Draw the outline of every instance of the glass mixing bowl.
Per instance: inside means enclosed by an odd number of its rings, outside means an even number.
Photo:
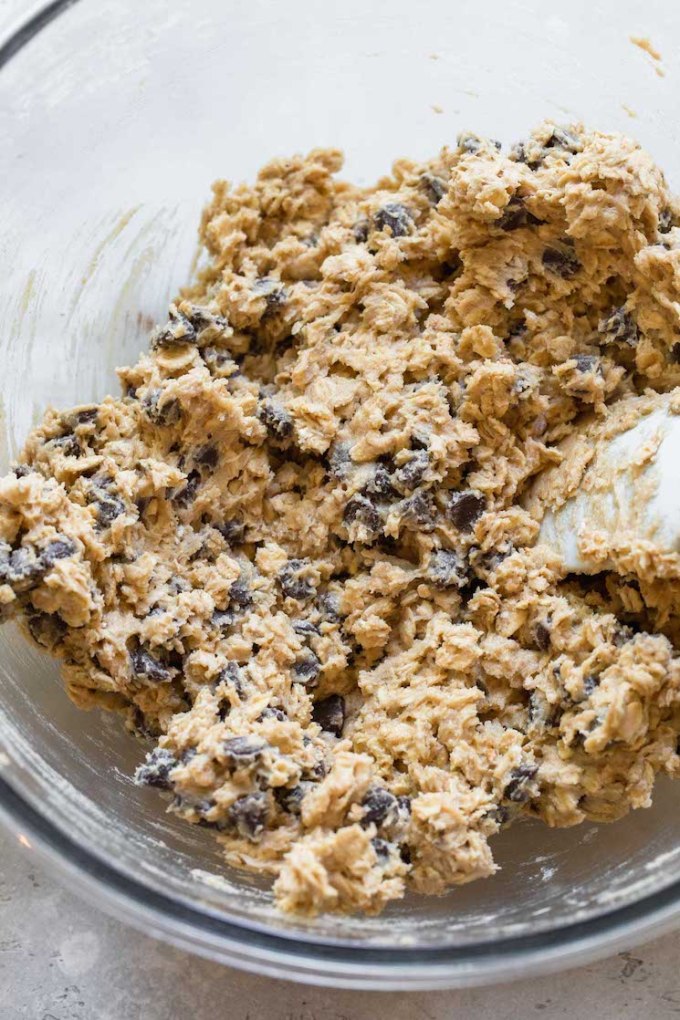
[[[0,469],[4,470],[49,402],[61,408],[118,391],[113,367],[134,360],[171,296],[192,270],[199,212],[215,177],[248,178],[269,157],[327,144],[345,147],[348,178],[367,183],[401,154],[426,157],[467,127],[511,143],[546,116],[635,133],[680,186],[680,133],[673,127],[677,101],[672,77],[655,74],[651,58],[630,44],[628,33],[648,34],[668,54],[680,52],[680,7],[648,2],[641,22],[637,0],[595,5],[588,0],[515,0],[400,2],[345,1],[337,6],[304,0],[200,0],[55,0],[7,35],[0,53],[2,320],[0,328]],[[113,717],[76,710],[61,689],[56,664],[26,643],[14,625],[0,629],[0,810],[19,841],[45,854],[76,888],[138,927],[201,954],[264,973],[318,983],[381,988],[437,987],[490,982],[593,959],[675,925],[680,914],[680,817],[671,785],[660,782],[653,806],[611,826],[586,825],[561,832],[526,822],[494,840],[500,873],[439,898],[410,897],[374,919],[325,917],[309,922],[275,914],[267,885],[225,868],[211,835],[166,814],[163,799],[130,781],[144,750]]]

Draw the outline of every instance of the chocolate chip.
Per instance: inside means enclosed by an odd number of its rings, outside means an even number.
[[[252,288],[254,293],[258,296],[264,297],[266,302],[266,314],[273,311],[285,303],[287,295],[285,289],[280,281],[266,277],[255,281]]]
[[[229,590],[229,595],[230,601],[241,608],[245,608],[253,604],[253,596],[246,579],[240,578],[233,582]]]
[[[264,830],[267,821],[268,807],[266,794],[262,792],[256,792],[239,797],[230,807],[228,813],[229,820],[236,828],[240,835],[255,842]]]
[[[59,560],[72,556],[76,550],[76,545],[70,538],[61,537],[50,542],[41,552],[40,557],[45,568],[49,569]]]
[[[301,601],[312,597],[316,590],[313,583],[305,574],[310,565],[308,560],[302,559],[291,559],[279,571],[278,577],[284,596]]]
[[[577,370],[583,374],[587,374],[593,372],[601,371],[599,358],[594,355],[582,354],[578,354],[575,358]]]
[[[59,449],[64,456],[71,457],[78,457],[82,455],[83,450],[77,437],[71,433],[58,437],[50,441],[49,445],[54,448]]]
[[[476,135],[469,133],[460,133],[457,138],[457,146],[459,150],[471,154],[477,154],[483,147],[483,141]]]
[[[264,399],[260,405],[258,414],[260,419],[265,426],[269,434],[274,438],[280,440],[285,440],[291,437],[293,433],[293,419],[287,410],[280,404],[270,399]]]
[[[559,148],[574,155],[581,150],[582,144],[577,136],[564,127],[555,127],[552,132],[551,135],[544,145],[545,149]]]
[[[302,620],[294,620],[292,626],[295,633],[304,637],[318,635],[319,631],[317,626],[308,620],[300,619]]]
[[[169,777],[170,772],[178,765],[178,761],[168,749],[157,747],[148,754],[144,763],[137,768],[134,775],[134,782],[138,785],[155,787],[166,791],[173,787]]]
[[[67,631],[67,626],[60,616],[55,613],[51,614],[39,612],[31,612],[27,617],[27,624],[30,634],[37,643],[48,649],[53,649],[61,643]]]
[[[516,229],[539,225],[545,222],[537,217],[528,210],[527,210],[521,197],[514,195],[510,200],[508,204],[503,211],[499,219],[495,221],[495,225],[506,231],[511,231]]]
[[[390,472],[385,464],[378,463],[373,467],[373,472],[371,477],[362,490],[363,494],[368,495],[378,495],[386,497],[393,497],[395,494],[395,490],[392,484],[392,478]]]
[[[374,837],[371,841],[372,846],[379,861],[384,861],[388,860],[390,856],[391,844],[379,837]]]
[[[212,375],[226,376],[232,376],[237,374],[237,366],[228,350],[213,346],[207,346],[201,349],[201,356],[208,369]]]
[[[22,478],[34,473],[35,473],[34,469],[30,465],[26,464],[18,464],[13,470],[16,477],[18,478]]]
[[[172,675],[169,669],[144,646],[140,643],[133,647],[130,652],[130,660],[134,676],[149,682],[156,683],[166,682],[172,679]]]
[[[364,243],[367,241],[370,229],[370,224],[368,219],[362,218],[355,223],[352,229],[353,237],[357,243]]]
[[[474,524],[485,510],[485,497],[475,489],[456,492],[452,492],[447,509],[447,515],[457,529],[466,533],[472,531]]]
[[[548,651],[551,646],[551,629],[547,622],[538,621],[533,628],[533,635],[536,646],[542,651]]]
[[[522,764],[511,771],[509,781],[504,790],[504,797],[514,803],[524,804],[531,799],[532,794],[528,787],[536,775],[538,770],[537,766],[529,764]]]
[[[184,509],[191,505],[196,496],[201,483],[201,475],[199,471],[192,469],[188,474],[184,485],[176,489],[171,497],[173,505],[177,508]]]
[[[274,796],[277,802],[284,812],[294,815],[299,815],[301,811],[301,805],[310,784],[298,784],[292,787],[278,787],[273,790]]]
[[[236,545],[243,542],[245,535],[245,523],[239,518],[232,518],[219,523],[215,523],[214,526],[229,545]]]
[[[223,755],[228,766],[234,769],[248,767],[260,760],[267,745],[244,736],[239,736],[225,740],[222,746]]]
[[[350,452],[351,448],[350,444],[344,441],[334,443],[330,448],[328,455],[328,461],[329,471],[332,477],[338,479],[342,479],[347,477],[351,469],[353,464]]]
[[[307,650],[304,655],[297,659],[293,665],[292,669],[294,680],[301,683],[308,688],[312,688],[316,686],[320,672],[321,665],[319,659],[311,650]]]
[[[365,495],[357,493],[348,500],[343,513],[343,520],[346,525],[357,523],[373,536],[381,531],[381,516],[373,501]]]
[[[585,697],[589,697],[596,690],[599,685],[600,681],[598,676],[591,674],[583,679],[583,688]]]
[[[97,421],[99,409],[97,405],[93,405],[75,412],[72,418],[73,425],[80,426],[93,425]]]
[[[172,348],[188,344],[195,345],[197,341],[196,330],[188,318],[178,311],[175,307],[171,306],[168,322],[163,326],[158,328],[152,335],[150,345],[152,349]]]
[[[429,456],[426,450],[418,449],[412,455],[409,461],[400,466],[395,472],[393,476],[394,482],[398,489],[407,492],[411,491],[421,484],[429,467]]]
[[[420,182],[430,202],[436,206],[447,193],[447,183],[440,177],[430,173],[425,173],[420,177]]]
[[[194,459],[195,463],[202,467],[212,470],[216,468],[219,461],[219,453],[216,447],[212,445],[206,445],[195,454]]]
[[[433,497],[430,492],[418,491],[399,505],[401,520],[408,527],[414,527],[428,533],[435,528],[437,515]]]
[[[433,552],[430,558],[427,570],[427,575],[437,588],[444,588],[454,587],[460,590],[470,581],[466,559],[454,550],[441,549]]]
[[[322,700],[314,703],[312,711],[312,718],[322,729],[340,738],[345,722],[345,700],[340,694],[332,694]]]
[[[658,227],[659,233],[664,234],[669,233],[674,224],[672,211],[668,208],[660,210],[658,221]]]
[[[640,336],[640,331],[631,313],[622,306],[611,311],[609,315],[602,319],[598,325],[598,332],[603,336],[605,344],[617,342],[624,343],[633,348],[637,346]]]
[[[571,279],[581,268],[581,263],[572,250],[568,248],[561,248],[549,247],[544,250],[542,258],[542,262],[545,268],[564,279]]]
[[[241,700],[244,696],[246,691],[246,682],[242,671],[239,665],[233,660],[229,660],[224,668],[218,674],[215,681],[216,686],[223,684],[233,688]]]
[[[211,620],[212,624],[224,633],[236,622],[237,616],[235,612],[227,610],[215,610],[212,615]]]
[[[18,591],[26,591],[38,584],[44,575],[45,571],[45,566],[40,555],[30,546],[22,546],[10,552],[6,551],[10,548],[4,542],[0,555],[0,582],[6,582]]]
[[[319,596],[317,603],[320,611],[324,618],[332,622],[339,622],[342,618],[340,598],[338,594],[334,592],[325,592]]]
[[[270,719],[276,719],[277,721],[284,722],[288,719],[286,713],[279,708],[272,706],[268,706],[264,708],[259,717],[259,721]]]
[[[373,786],[368,790],[361,803],[363,814],[361,821],[363,827],[373,823],[378,827],[385,823],[390,816],[396,816],[399,810],[399,804],[396,797],[383,787]]]
[[[151,422],[157,425],[167,427],[176,424],[181,418],[181,405],[176,398],[164,396],[163,392],[160,388],[150,391],[141,402],[142,409]]]
[[[412,214],[406,207],[399,203],[387,203],[375,213],[373,218],[375,226],[377,230],[384,230],[389,229],[393,237],[399,237],[407,235],[411,230],[413,223]]]
[[[670,350],[669,355],[669,360],[673,363],[680,364],[680,342],[673,344]]]

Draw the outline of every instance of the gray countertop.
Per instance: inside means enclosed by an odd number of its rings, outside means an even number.
[[[597,1018],[601,1020],[645,1017],[656,1020],[680,1015],[680,933],[592,965],[557,975],[490,988],[428,993],[371,993],[317,989],[242,973],[191,956],[138,933],[114,921],[66,891],[44,871],[36,857],[3,832],[0,843],[0,1020],[213,1020],[228,1016],[230,1020],[466,1020],[521,1020],[525,1018]]]

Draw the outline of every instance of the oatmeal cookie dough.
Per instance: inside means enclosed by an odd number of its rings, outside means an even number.
[[[293,912],[377,911],[408,888],[432,894],[495,871],[490,838],[522,815],[538,816],[552,826],[610,819],[649,804],[655,773],[680,771],[680,660],[636,571],[598,575],[598,584],[568,575],[538,536],[545,500],[526,505],[533,479],[563,459],[560,442],[628,396],[679,387],[680,229],[663,176],[640,147],[625,138],[546,124],[509,151],[469,133],[426,165],[402,159],[374,188],[360,189],[336,180],[342,156],[331,149],[268,164],[252,186],[217,183],[200,227],[208,265],[178,299],[137,364],[120,372],[124,395],[62,413],[50,411],[28,441],[16,470],[0,482],[0,614],[20,617],[35,640],[61,659],[68,693],[79,705],[119,710],[130,728],[153,744],[136,780],[168,792],[170,810],[215,832],[230,864],[271,875],[279,906]]]

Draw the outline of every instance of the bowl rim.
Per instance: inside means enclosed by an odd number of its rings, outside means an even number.
[[[680,879],[632,902],[557,928],[454,947],[421,946],[417,948],[373,946],[275,932],[260,924],[251,927],[199,909],[129,875],[75,840],[66,830],[40,812],[0,770],[0,823],[26,847],[36,850],[44,863],[78,894],[134,928],[206,958],[263,975],[329,987],[382,990],[420,990],[476,986],[553,972],[603,957],[680,927]],[[0,41],[0,69],[61,14],[77,4],[80,0],[49,0]]]
[[[609,911],[555,929],[457,946],[385,947],[334,941],[323,936],[316,939],[273,931],[260,924],[253,927],[209,913],[136,879],[79,842],[28,802],[5,775],[0,774],[0,822],[24,847],[33,850],[77,894],[140,931],[217,962],[269,976],[329,987],[382,990],[419,990],[477,986],[553,972],[605,957],[677,928],[680,917],[680,880]]]

